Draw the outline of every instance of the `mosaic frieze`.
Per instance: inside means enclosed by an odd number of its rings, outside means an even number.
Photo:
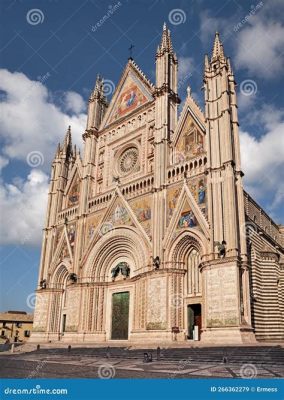
[[[71,249],[72,254],[74,254],[75,241],[76,233],[76,225],[72,223],[67,226],[67,234],[69,242]]]
[[[180,218],[179,218],[177,227],[180,229],[183,228],[193,228],[198,226],[198,222],[191,208],[187,202],[185,202],[185,204],[181,213]]]
[[[69,207],[73,206],[77,204],[79,200],[80,182],[80,180],[78,176],[76,176],[70,190],[69,189],[68,198],[67,206]]]
[[[130,76],[128,76],[123,86],[113,110],[111,115],[110,122],[111,122],[120,118],[136,109],[138,107],[146,103],[148,99],[147,98],[140,84]]]
[[[186,120],[176,146],[176,150],[178,159],[174,162],[180,162],[188,160],[204,153],[204,137],[199,130],[199,129],[195,124],[192,118],[189,115]]]
[[[176,208],[178,199],[181,191],[181,187],[179,186],[180,187],[175,186],[175,187],[169,189],[167,193],[167,225],[168,225],[173,214]]]
[[[151,216],[152,212],[151,207],[152,201],[151,196],[147,196],[140,199],[136,200],[130,202],[130,205],[134,212],[139,222],[150,237],[151,234]]]
[[[100,222],[102,214],[100,213],[96,214],[95,214],[88,218],[87,222],[86,231],[87,238],[86,243],[87,246],[94,236],[96,230]]]
[[[189,181],[188,186],[196,202],[199,206],[204,215],[207,215],[207,192],[206,181],[204,177],[200,178]]]
[[[102,234],[104,234],[113,229],[113,227],[123,225],[129,225],[134,226],[134,224],[127,210],[124,205],[123,205],[119,202],[117,202],[114,207],[111,214],[107,220],[102,224]]]
[[[63,229],[63,227],[59,227],[61,228],[54,228],[54,232],[53,233],[55,237],[54,244],[54,251],[55,251],[58,245],[60,239],[62,235]]]

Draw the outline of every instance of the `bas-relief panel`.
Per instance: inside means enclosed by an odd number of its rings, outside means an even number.
[[[237,300],[238,298],[236,276],[236,271],[234,266],[225,266],[221,266],[210,270],[206,272],[206,286],[207,308],[207,326],[212,327],[233,326],[238,324],[238,304]]]
[[[116,120],[132,111],[138,107],[146,103],[147,101],[147,97],[138,86],[138,84],[128,75],[124,84],[121,92],[118,98],[111,115],[110,122]]]
[[[148,283],[147,308],[147,321],[146,330],[159,330],[166,329],[167,325],[167,281],[165,276],[160,278],[156,278],[150,279]]]
[[[48,306],[49,294],[45,294],[39,293],[41,294],[37,294],[35,312],[34,314],[33,329],[34,332],[38,332],[45,331],[46,327],[46,323],[48,314]]]
[[[151,236],[151,208],[152,200],[151,196],[147,196],[133,201],[130,201],[129,203],[135,214],[139,222],[142,226],[148,235]]]
[[[204,137],[199,130],[199,129],[195,124],[192,118],[188,116],[185,123],[180,136],[177,142],[176,149],[178,155],[180,159],[176,161],[185,161],[204,153]]]
[[[80,290],[76,289],[76,290],[69,289],[69,291],[67,288],[67,302],[66,306],[67,310],[66,315],[67,313],[66,330],[68,332],[76,332],[78,328],[78,315],[79,317],[78,311],[80,308]]]

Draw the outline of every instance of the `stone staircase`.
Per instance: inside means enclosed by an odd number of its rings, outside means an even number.
[[[280,346],[226,346],[222,347],[202,347],[180,348],[160,348],[160,361],[185,361],[193,363],[211,363],[245,364],[284,365],[284,348]],[[68,344],[63,346],[57,347],[52,347],[52,345],[35,350],[35,346],[30,350],[30,354],[37,354],[37,356],[49,357],[53,355],[59,355],[63,357],[73,356],[80,357],[112,358],[135,359],[143,360],[145,352],[152,353],[153,361],[157,359],[157,349],[120,347],[85,347],[73,346],[68,351]]]

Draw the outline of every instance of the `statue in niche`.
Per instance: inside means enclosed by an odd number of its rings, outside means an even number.
[[[214,242],[215,247],[219,248],[218,249],[218,255],[220,258],[224,258],[226,254],[226,243],[227,245],[226,241],[223,240],[220,244],[219,240],[218,242]]]
[[[121,273],[125,280],[130,274],[130,268],[128,264],[129,263],[123,262],[119,262],[113,269],[112,267],[111,274],[112,280],[114,281],[117,276]]]

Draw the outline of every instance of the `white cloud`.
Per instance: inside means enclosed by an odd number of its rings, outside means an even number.
[[[240,136],[242,163],[245,176],[244,182],[250,194],[256,197],[256,200],[261,200],[268,196],[273,200],[268,209],[276,214],[283,213],[280,207],[277,211],[284,197],[284,121],[280,119],[283,115],[281,110],[275,110],[270,106],[262,109],[255,113],[254,118],[258,118],[263,124],[265,130],[265,134],[257,138],[247,132],[241,131]]]
[[[235,62],[237,67],[241,67],[247,69],[249,73],[266,78],[271,78],[276,77],[278,73],[282,71],[284,64],[284,26],[274,20],[262,20],[264,14],[260,13],[250,19],[245,27],[241,30],[237,36]]]
[[[213,41],[214,35],[216,31],[222,31],[226,22],[223,19],[214,17],[210,14],[209,10],[204,10],[200,15],[200,26],[201,40],[206,47],[208,46],[208,43],[213,45]]]
[[[274,78],[283,70],[284,62],[284,27],[283,23],[284,7],[283,1],[279,0],[272,0],[268,2],[258,2],[255,6],[249,5],[241,11],[241,9],[227,18],[215,17],[210,11],[205,9],[200,15],[200,37],[202,42],[207,48],[213,39],[214,32],[219,30],[223,42],[226,46],[226,41],[230,40],[232,45],[235,50],[234,61],[237,67],[246,69],[250,74],[269,79]]]
[[[178,71],[179,81],[181,81],[187,79],[191,76],[194,70],[194,61],[192,57],[184,57],[182,56],[178,58],[179,64]]]
[[[1,226],[6,228],[0,230],[0,243],[4,245],[8,244],[29,245],[40,245],[42,237],[41,232],[44,225],[44,218],[47,202],[48,186],[49,176],[40,170],[34,169],[28,175],[26,181],[21,178],[14,179],[13,183],[7,184],[1,184],[0,189]]]
[[[0,174],[2,170],[2,169],[6,167],[9,163],[9,160],[6,158],[0,155]]]
[[[242,91],[239,91],[238,94],[238,107],[240,112],[246,112],[249,110],[251,110],[254,105],[256,101],[256,95],[254,94],[249,95],[249,96],[242,93]],[[249,115],[248,116],[249,118]]]
[[[33,151],[38,151],[43,154],[45,161],[42,167],[45,171],[49,171],[51,158],[53,157],[58,142],[63,140],[68,125],[71,125],[72,131],[73,141],[80,146],[82,142],[81,136],[84,131],[86,118],[85,114],[81,113],[83,98],[74,92],[68,92],[64,94],[65,102],[61,108],[51,101],[52,95],[41,82],[31,80],[22,73],[16,72],[12,73],[4,69],[0,69],[0,88],[2,95],[0,105],[0,136],[2,143],[2,157],[22,160],[26,160],[27,155]],[[70,116],[61,109],[64,107],[73,112]]]
[[[75,92],[71,91],[70,91],[66,93],[65,98],[65,106],[67,111],[69,111],[73,112],[77,114],[82,112],[86,109],[86,105],[82,97],[82,96]]]
[[[1,222],[0,239],[0,244],[39,245],[42,237],[41,233],[44,223],[44,217],[46,210],[49,176],[51,162],[57,147],[57,143],[63,141],[68,125],[72,127],[73,142],[80,146],[82,142],[82,135],[85,127],[86,115],[82,112],[84,105],[82,97],[74,92],[61,92],[60,96],[56,93],[51,93],[40,81],[32,81],[22,73],[13,73],[0,68],[0,138],[1,142],[0,171],[10,162],[11,168],[10,176],[14,172],[15,177],[8,183],[0,179],[0,196]],[[27,155],[30,163],[39,160],[31,157],[41,157],[41,152],[44,160],[40,165],[43,170],[31,169],[27,176],[22,176],[20,170],[13,171],[13,160],[19,160],[27,163]],[[32,164],[25,164],[28,168]]]

